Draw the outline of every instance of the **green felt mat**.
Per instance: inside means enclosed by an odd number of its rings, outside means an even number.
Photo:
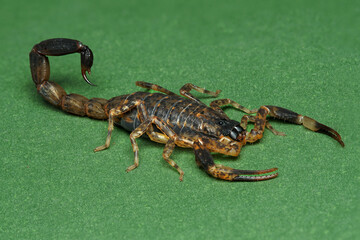
[[[55,1],[9,1],[3,0],[0,9],[0,71],[1,90],[0,97],[0,239],[294,239],[354,239],[359,236],[359,185],[359,152],[360,5],[358,1],[230,1]],[[90,79],[97,87],[88,86],[81,78],[78,54],[50,58],[52,80],[63,86],[67,91],[91,97],[107,98],[140,90],[134,83],[139,80],[158,84],[175,92],[189,82],[211,90],[222,89],[221,98],[230,98],[251,109],[267,104],[281,106],[311,117],[337,130],[342,136],[346,145],[343,149],[337,142],[325,135],[312,132],[300,126],[274,121],[273,127],[286,133],[287,137],[275,136],[268,129],[259,143],[245,146],[237,159],[215,154],[215,162],[241,169],[256,169],[279,168],[279,177],[269,181],[251,183],[243,182],[232,183],[213,179],[196,166],[192,150],[177,148],[172,157],[185,172],[184,181],[179,181],[177,172],[162,159],[163,145],[140,139],[140,167],[128,174],[124,171],[133,161],[133,154],[127,131],[120,129],[114,131],[110,149],[95,154],[92,149],[104,143],[107,132],[107,122],[66,114],[47,103],[37,93],[30,75],[28,54],[33,45],[43,40],[61,36],[80,40],[94,51],[95,59]],[[240,120],[243,113],[227,107],[226,111],[232,119]],[[212,99],[195,92],[207,105]]]

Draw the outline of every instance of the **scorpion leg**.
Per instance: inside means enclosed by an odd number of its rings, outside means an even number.
[[[278,176],[277,169],[278,168],[274,168],[265,170],[241,170],[235,169],[218,164],[214,164],[213,158],[210,152],[204,145],[201,139],[194,142],[194,151],[196,159],[198,166],[202,168],[210,175],[217,178],[229,181],[257,181],[266,180],[274,178]]]
[[[136,83],[137,86],[144,88],[153,90],[158,91],[164,93],[168,95],[176,95],[176,94],[158,85],[146,82],[138,81]]]
[[[110,146],[111,136],[112,132],[114,128],[114,123],[113,119],[115,114],[114,115],[114,110],[110,110],[109,115],[108,123],[109,122],[108,128],[108,132],[106,140],[104,145],[99,146],[94,149],[94,152],[102,151],[102,150],[106,149]]]
[[[145,108],[145,106],[142,101],[137,102],[139,103],[133,105],[133,107],[138,106],[138,111],[140,119],[142,123],[130,134],[130,138],[134,153],[134,164],[128,167],[126,171],[128,172],[138,167],[139,163],[139,157],[138,150],[139,152],[138,146],[135,139],[141,137],[145,132],[149,136],[151,140],[157,142],[166,144],[163,153],[163,159],[167,162],[172,166],[179,172],[180,176],[180,181],[182,181],[184,173],[180,167],[170,158],[172,152],[175,147],[175,141],[177,138],[176,134],[171,129],[167,124],[157,117],[155,116],[150,119]],[[152,124],[155,124],[163,133],[154,132]]]
[[[139,138],[151,128],[152,124],[155,124],[165,135],[169,137],[168,141],[166,143],[163,153],[163,159],[167,162],[179,172],[180,176],[180,181],[182,181],[184,173],[182,169],[169,157],[173,151],[177,137],[175,133],[171,130],[167,124],[157,117],[155,116],[149,119],[140,124],[130,135],[131,143],[132,144],[135,158],[134,160],[134,164],[128,167],[126,171],[128,172],[138,167],[139,163],[138,146],[136,142],[136,138]],[[153,134],[151,137],[156,138],[157,134]],[[160,139],[163,140],[163,138]]]
[[[249,132],[247,133],[246,137],[246,141],[252,143],[262,138],[263,137],[263,133],[267,122],[266,118],[269,113],[269,109],[263,106],[261,106],[259,110],[258,110],[254,120],[255,120],[254,128]],[[242,118],[241,124],[244,124],[244,122]]]
[[[149,128],[152,122],[151,120],[146,120],[138,126],[135,130],[131,132],[130,137],[131,143],[133,148],[134,156],[134,164],[130,166],[126,169],[126,172],[130,172],[131,171],[139,166],[139,153],[138,155],[139,150],[138,146],[136,142],[136,138],[138,138],[142,136]]]
[[[165,144],[167,143],[169,139],[165,134],[156,132],[150,129],[146,132],[150,139],[150,140],[158,143]]]
[[[95,148],[94,151],[95,152],[101,151],[108,148],[110,146],[111,136],[114,126],[114,120],[113,120],[115,116],[120,116],[124,113],[125,113],[138,106],[141,102],[139,101],[131,101],[124,105],[123,105],[120,107],[112,109],[109,112],[109,121],[107,138],[106,139],[105,144]]]
[[[175,147],[175,143],[172,139],[168,139],[170,140],[166,143],[163,153],[163,157],[165,161],[166,161],[179,172],[180,176],[179,178],[181,182],[182,181],[183,181],[184,172],[183,171],[171,158],[170,160],[170,155],[171,155]]]
[[[249,110],[249,109],[243,106],[232,100],[227,98],[228,99],[219,99],[215,100],[210,103],[210,107],[217,111],[221,113],[224,113],[222,109],[221,110],[221,106],[224,106],[229,104],[235,108],[240,110],[248,114],[256,113],[259,110],[257,109]]]
[[[255,122],[255,116],[249,115],[244,115],[241,120],[240,126],[244,129],[248,128],[247,127],[247,123],[250,121],[251,122]],[[281,136],[285,136],[287,135],[283,132],[282,132],[275,130],[269,122],[267,120],[265,125],[273,134]]]
[[[227,117],[225,113],[222,109],[221,106],[224,106],[229,104],[235,108],[240,110],[248,114],[256,113],[259,110],[257,109],[249,110],[249,109],[243,106],[232,100],[227,98],[228,99],[221,99],[215,100],[210,103],[210,107],[222,114],[223,114]],[[274,129],[271,124],[270,124],[267,120],[265,125],[273,134],[278,135],[285,136],[286,134],[282,132],[280,132]],[[244,121],[242,118],[242,122],[245,121],[247,125],[247,121],[255,122],[255,117],[250,115],[245,115],[244,118],[245,116]],[[245,129],[247,128],[245,127],[241,126]]]
[[[204,88],[202,88],[190,83],[186,83],[180,90],[180,93],[181,95],[186,97],[197,102],[200,102],[200,100],[199,100],[193,96],[190,92],[192,89],[197,91],[201,93],[207,94],[211,96],[216,97],[220,94],[221,90],[216,90],[216,92],[214,92],[207,90]]]

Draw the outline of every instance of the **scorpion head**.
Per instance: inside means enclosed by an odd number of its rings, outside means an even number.
[[[239,122],[232,120],[224,120],[222,119],[217,122],[217,123],[220,127],[221,125],[221,133],[223,136],[227,136],[236,141],[242,141],[246,136],[246,130],[245,130],[241,127]]]
[[[241,124],[237,121],[229,119],[228,117],[218,113],[218,112],[207,109],[207,111],[204,111],[197,114],[197,118],[195,118],[200,120],[193,122],[198,122],[200,132],[209,136],[215,137],[227,144],[245,144],[246,132],[240,125]]]

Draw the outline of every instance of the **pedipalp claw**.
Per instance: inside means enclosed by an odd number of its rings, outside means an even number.
[[[270,111],[269,115],[275,118],[284,120],[288,122],[297,124],[301,125],[301,123],[304,127],[309,129],[315,132],[318,132],[323,133],[331,137],[341,144],[342,147],[346,146],[345,145],[341,138],[340,134],[333,129],[325,125],[318,122],[310,117],[304,116],[292,111],[281,107],[266,105],[265,107]]]
[[[260,170],[243,170],[233,169],[232,168],[231,173],[237,175],[233,177],[232,178],[230,181],[259,181],[272,179],[277,177],[278,175],[278,171],[277,173],[278,168],[270,168],[272,169]]]
[[[264,170],[240,170],[214,163],[213,158],[209,150],[199,141],[194,143],[194,148],[195,158],[198,166],[205,170],[208,174],[216,178],[229,181],[261,181],[276,178],[278,175],[277,168],[273,168]]]
[[[338,133],[333,129],[325,125],[318,123],[321,127],[320,128],[317,132],[319,132],[327,135],[331,137],[340,143],[343,148],[345,145],[341,138],[340,134]]]
[[[306,116],[303,116],[303,118],[302,122],[304,126],[305,127],[313,131],[325,134],[331,137],[340,143],[340,144],[343,148],[345,145],[341,138],[340,134],[338,132],[331,128],[323,124],[322,124],[311,118]]]

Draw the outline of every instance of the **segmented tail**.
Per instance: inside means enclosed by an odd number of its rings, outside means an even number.
[[[67,94],[65,90],[57,83],[49,81],[50,73],[50,68],[49,61],[47,56],[57,56],[75,53],[77,52],[81,54],[81,69],[82,75],[85,81],[90,84],[93,85],[86,77],[86,72],[90,73],[90,70],[93,63],[93,55],[91,51],[87,46],[76,40],[60,38],[56,38],[43,41],[33,47],[29,55],[32,78],[40,95],[51,104],[60,108],[66,112],[81,116],[86,116],[97,119],[107,119],[107,114],[105,110],[106,99],[96,98],[89,99],[79,94]]]

